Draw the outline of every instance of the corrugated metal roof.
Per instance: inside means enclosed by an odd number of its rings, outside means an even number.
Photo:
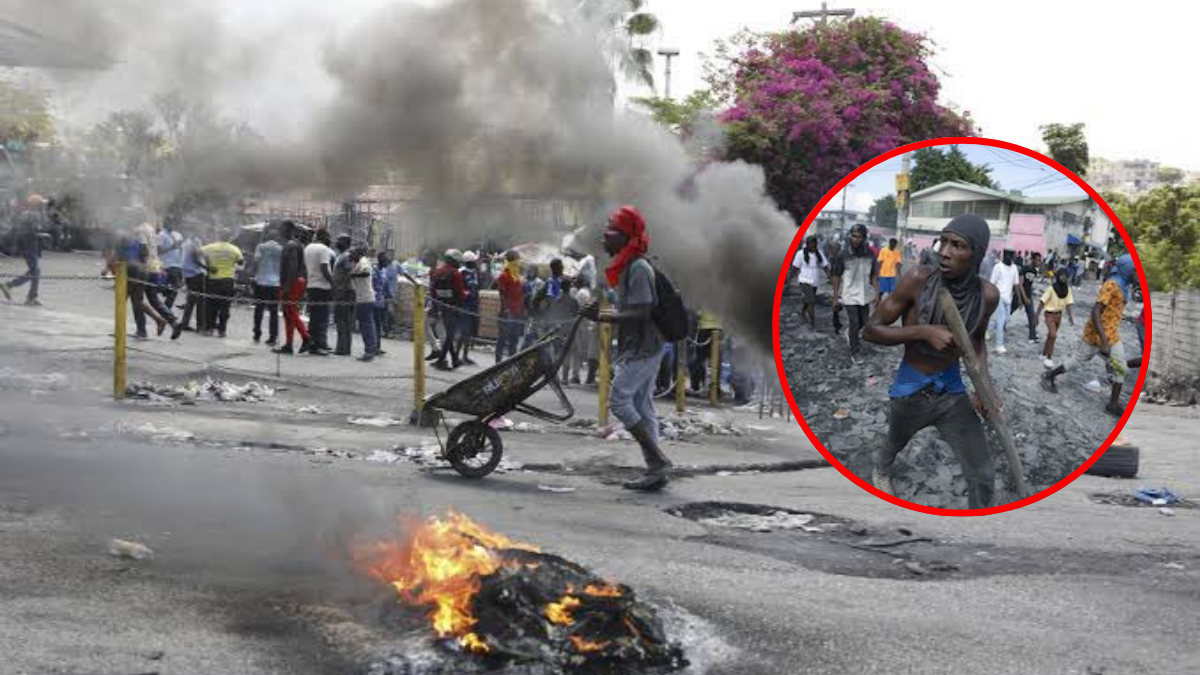
[[[925,189],[912,194],[911,199],[918,199],[946,189],[955,188],[974,192],[1018,204],[1034,206],[1043,205],[1058,205],[1091,200],[1089,195],[1028,197],[1018,196],[972,184],[959,181],[947,181]]]

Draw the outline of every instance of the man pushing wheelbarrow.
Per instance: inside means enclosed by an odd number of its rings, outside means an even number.
[[[658,490],[666,485],[672,464],[660,448],[658,419],[653,404],[653,388],[666,339],[675,339],[680,330],[686,335],[686,315],[676,289],[644,257],[650,247],[644,219],[634,207],[623,206],[612,215],[604,235],[604,247],[613,259],[606,271],[609,286],[617,293],[616,309],[599,310],[599,303],[581,309],[567,331],[551,331],[534,345],[426,400],[425,408],[446,410],[475,416],[450,430],[443,454],[461,475],[479,478],[491,473],[500,463],[503,442],[491,423],[512,410],[550,421],[566,422],[575,412],[556,378],[563,360],[570,351],[581,319],[618,325],[618,346],[610,402],[612,411],[639,444],[648,469],[644,475],[623,485],[630,490]],[[546,385],[553,389],[564,412],[555,414],[525,402]]]

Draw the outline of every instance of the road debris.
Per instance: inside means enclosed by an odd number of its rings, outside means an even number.
[[[406,423],[389,417],[350,417],[347,422],[352,425],[376,428],[387,428],[395,426],[399,426]]]
[[[208,401],[257,403],[274,398],[277,390],[255,381],[239,384],[208,378],[202,382],[193,381],[181,386],[164,385],[153,383],[138,383],[128,386],[126,390],[126,398],[149,401],[158,403]]]
[[[111,556],[141,561],[142,560],[152,559],[154,555],[154,551],[145,545],[131,541],[119,539],[112,539],[109,543],[108,550]]]

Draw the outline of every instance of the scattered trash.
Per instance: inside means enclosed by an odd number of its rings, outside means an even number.
[[[311,406],[306,406],[299,409],[298,412],[304,414],[322,414],[324,411],[320,407],[313,405],[309,405]]]
[[[223,381],[219,381],[209,378],[202,382],[190,382],[183,386],[173,386],[150,383],[137,383],[126,388],[126,398],[159,402],[184,402],[201,400],[206,401],[235,402],[259,402],[273,398],[276,393],[275,389],[254,381],[241,385]]]
[[[135,426],[122,423],[118,423],[115,428],[115,432],[119,434],[130,434],[145,437],[156,442],[167,442],[182,443],[194,441],[196,437],[194,433],[184,430],[168,427],[157,427],[153,424],[147,423]]]
[[[1175,516],[1176,514],[1175,510],[1169,507],[1161,507],[1159,510],[1160,513],[1165,516]]]
[[[154,554],[153,550],[146,546],[136,542],[118,539],[112,539],[109,543],[108,552],[115,557],[137,560],[144,560],[153,558]]]
[[[313,454],[318,456],[345,459],[352,459],[357,458],[355,454],[347,450],[333,449],[321,447],[312,450]]]
[[[384,463],[391,464],[401,460],[401,456],[393,452],[382,450],[376,450],[366,457],[365,460],[369,462]]]
[[[709,525],[739,529],[762,533],[766,533],[775,530],[794,530],[803,529],[808,530],[808,526],[815,520],[815,516],[808,514],[796,514],[783,511],[777,511],[769,515],[764,515],[726,511],[721,516],[699,519],[700,523]],[[819,532],[821,528],[812,528]]]
[[[377,428],[385,428],[402,425],[404,422],[390,418],[379,417],[365,418],[350,417],[347,422],[353,425]]]
[[[1168,569],[1177,570],[1184,570],[1185,566],[1179,563],[1170,562],[1172,563],[1164,563],[1164,567]]]
[[[514,431],[524,433],[544,433],[545,429],[541,426],[530,422],[517,423],[512,429]]]
[[[1086,390],[1093,393],[1098,393],[1104,390],[1104,388],[1098,380],[1093,380],[1081,386]]]
[[[845,419],[851,416],[851,412],[849,408],[845,407],[841,407],[832,414],[835,419],[841,420]]]
[[[557,486],[538,484],[538,490],[553,493],[571,493],[576,492],[577,488],[566,486]]]
[[[906,569],[916,575],[921,576],[927,575],[930,571],[918,561],[907,561],[902,564]]]
[[[515,425],[511,420],[505,417],[501,417],[490,422],[490,426],[494,429],[501,431],[512,430]]]
[[[1139,488],[1134,493],[1134,498],[1138,501],[1142,503],[1154,506],[1166,506],[1175,504],[1180,502],[1181,498],[1167,487],[1160,488]]]

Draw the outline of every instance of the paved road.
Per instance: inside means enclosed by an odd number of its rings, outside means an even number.
[[[0,304],[0,556],[0,673],[348,673],[400,639],[381,617],[379,592],[338,562],[336,540],[350,532],[390,530],[396,514],[439,514],[452,506],[496,530],[559,553],[630,585],[665,612],[700,673],[1193,673],[1200,656],[1194,637],[1200,627],[1200,510],[1176,509],[1176,516],[1093,502],[1093,493],[1124,493],[1141,484],[1167,484],[1186,494],[1200,494],[1200,454],[1190,441],[1200,430],[1195,409],[1138,407],[1127,433],[1144,447],[1142,479],[1127,482],[1088,477],[1022,511],[983,518],[942,518],[900,509],[864,493],[830,468],[729,475],[701,471],[660,495],[629,494],[611,484],[638,460],[631,443],[596,440],[560,429],[504,435],[513,457],[540,470],[508,472],[473,482],[413,464],[362,461],[374,451],[428,443],[430,437],[405,427],[380,430],[349,425],[353,413],[400,413],[383,388],[363,397],[295,385],[267,403],[158,407],[106,401],[108,362],[87,352],[49,352],[94,343],[104,325],[102,289],[58,299],[48,288],[44,310]],[[699,436],[667,446],[680,463],[699,467],[808,461],[817,456],[792,424],[744,413],[723,412],[746,436]],[[695,522],[670,512],[711,501],[759,504],[820,514],[827,531],[752,533]],[[114,560],[105,550],[109,537],[135,538],[158,551],[152,562]],[[170,380],[192,372],[165,362],[145,369],[147,378]],[[539,485],[576,488],[567,494],[543,491]],[[892,547],[871,546],[902,539],[919,541]],[[321,414],[298,412],[317,403]]]

